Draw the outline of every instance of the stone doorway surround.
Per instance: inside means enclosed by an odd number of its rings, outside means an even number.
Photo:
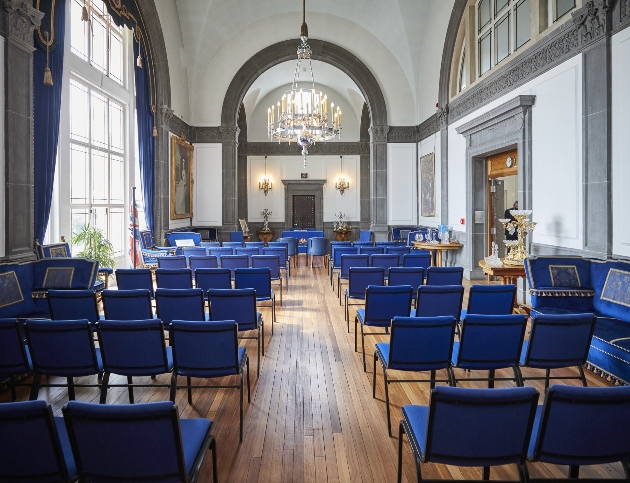
[[[310,195],[315,197],[315,229],[324,231],[323,218],[323,186],[327,180],[308,179],[306,180],[281,180],[284,186],[285,198],[285,225],[284,230],[291,230],[293,226],[293,195]]]

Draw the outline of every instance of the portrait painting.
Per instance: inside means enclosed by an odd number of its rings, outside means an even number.
[[[193,214],[193,146],[186,141],[185,137],[180,138],[176,136],[172,136],[172,143],[171,158],[170,205],[171,219],[192,218]]]
[[[435,176],[434,153],[430,153],[420,158],[420,180],[421,202],[421,216],[435,216],[436,207],[435,196]]]

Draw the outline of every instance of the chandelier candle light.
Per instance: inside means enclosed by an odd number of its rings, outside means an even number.
[[[276,105],[268,108],[268,131],[269,139],[277,139],[278,141],[295,142],[302,148],[303,165],[306,169],[306,157],[309,147],[319,141],[325,141],[340,138],[342,118],[342,112],[338,105],[335,110],[334,102],[330,102],[330,110],[328,106],[328,96],[321,91],[316,91],[311,59],[312,51],[307,43],[308,37],[308,29],[305,20],[305,0],[303,0],[303,20],[300,37],[302,42],[297,51],[298,59],[291,89],[285,92],[281,99]],[[312,87],[308,89],[298,88],[298,84],[302,60],[308,60],[311,76]]]
[[[343,157],[341,154],[340,158],[341,162],[341,172],[340,176],[336,182],[335,184],[335,188],[340,191],[340,194],[343,195],[345,191],[346,190],[350,188],[349,183],[345,178],[343,174]]]
[[[266,168],[267,155],[265,155],[265,173],[264,177],[262,181],[259,181],[259,189],[264,191],[265,196],[267,196],[268,192],[268,191],[272,189],[272,183],[270,179],[267,175]]]

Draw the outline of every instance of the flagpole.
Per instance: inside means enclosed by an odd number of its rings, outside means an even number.
[[[132,222],[133,244],[133,268],[136,269],[136,259],[137,255],[136,250],[136,217],[135,213],[136,209],[136,188],[135,186],[131,188],[132,190]]]

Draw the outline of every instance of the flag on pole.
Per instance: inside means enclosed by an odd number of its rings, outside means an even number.
[[[128,253],[130,262],[130,268],[141,267],[140,256],[139,233],[139,222],[137,205],[134,206],[132,202],[130,205],[129,226],[129,249]],[[134,255],[134,239],[135,241],[136,248],[135,255],[135,264],[133,259]]]

